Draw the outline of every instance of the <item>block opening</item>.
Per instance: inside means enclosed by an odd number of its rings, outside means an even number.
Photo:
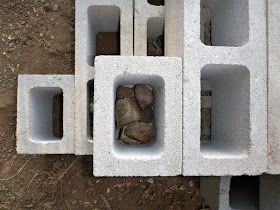
[[[94,80],[92,79],[87,82],[87,131],[88,139],[91,143],[93,140],[93,110],[94,106],[93,108],[94,89]]]
[[[249,154],[250,136],[250,124],[249,120],[250,116],[250,111],[249,107],[250,101],[250,75],[249,71],[245,66],[235,65],[220,65],[212,64],[210,65],[206,65],[201,71],[201,81],[207,81],[211,86],[211,111],[210,115],[211,125],[209,137],[211,138],[207,141],[201,139],[200,148],[202,155],[208,158],[236,158],[245,157]],[[205,117],[203,114],[201,117]]]
[[[155,131],[155,138],[151,142],[144,144],[135,144],[131,145],[123,144],[118,140],[118,129],[115,123],[116,117],[112,120],[115,128],[115,131],[113,139],[113,148],[114,154],[121,158],[138,157],[142,158],[146,156],[154,155],[158,155],[162,151],[164,143],[163,141],[164,137],[164,127],[165,119],[164,115],[165,97],[165,86],[163,78],[159,76],[155,75],[122,75],[115,78],[113,90],[115,94],[112,103],[115,108],[116,95],[116,91],[119,86],[124,85],[128,85],[133,86],[139,84],[143,84],[147,85],[152,88],[154,96],[153,111],[154,109],[153,116],[153,127]],[[116,116],[116,113],[113,114]]]
[[[152,5],[159,6],[164,6],[164,0],[147,0],[148,3]]]
[[[245,209],[258,210],[259,208],[259,176],[240,176],[236,177],[232,177],[231,179],[229,195],[229,204],[232,209]]]
[[[38,87],[30,89],[30,92],[29,119],[30,139],[34,141],[56,141],[61,140],[63,135],[63,130],[61,134],[59,129],[63,129],[63,111],[62,112],[61,107],[63,109],[63,92],[61,88],[57,87]],[[54,122],[62,123],[62,125],[53,124]],[[55,126],[59,126],[55,129],[58,129],[58,133],[54,129]],[[56,114],[56,116],[53,115]]]
[[[206,45],[215,46],[226,46],[235,47],[244,46],[249,40],[249,5],[248,0],[226,0],[228,1],[220,0],[201,0],[200,23],[201,26],[200,31],[200,36],[201,42]]]
[[[88,26],[89,32],[87,40],[87,61],[89,65],[93,66],[94,62],[95,56],[102,55],[120,55],[120,8],[116,6],[106,6],[94,5],[96,6],[89,7],[87,12],[88,14]]]
[[[147,55],[150,56],[164,56],[164,17],[151,17],[153,18],[149,18],[147,22]]]

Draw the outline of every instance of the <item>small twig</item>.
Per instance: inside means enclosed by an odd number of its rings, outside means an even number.
[[[109,203],[105,197],[105,195],[104,197],[101,193],[100,196],[101,198],[105,204],[107,210],[112,210],[112,209]]]
[[[60,175],[56,181],[60,181],[66,174],[69,170],[74,164],[76,162],[77,158],[69,165],[69,166],[66,170],[65,169],[61,175]]]
[[[16,174],[10,177],[4,179],[0,179],[3,181],[7,181],[17,176],[23,169],[28,163],[30,160],[29,158],[24,165],[20,168]]]

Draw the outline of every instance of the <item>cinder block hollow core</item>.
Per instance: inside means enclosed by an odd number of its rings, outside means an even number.
[[[152,17],[148,19],[147,24],[147,56],[164,56],[164,17]],[[154,45],[152,49],[151,48],[149,45],[149,40],[153,40],[153,45]]]
[[[121,144],[118,138],[118,134],[115,132],[114,138],[112,139],[113,143],[113,149],[112,147],[113,152],[116,157],[124,158],[125,157],[129,158],[134,157],[142,158],[146,156],[149,157],[153,156],[157,156],[161,153],[163,148],[165,117],[164,113],[165,101],[165,92],[164,94],[165,87],[165,83],[162,77],[155,75],[133,75],[127,74],[129,75],[121,75],[116,78],[114,82],[114,92],[116,92],[117,87],[121,85],[128,84],[130,85],[143,84],[150,86],[152,88],[154,96],[154,115],[153,126],[155,130],[156,136],[150,143],[144,144],[137,144],[131,145]],[[115,97],[112,101],[113,105],[115,102]],[[113,119],[113,123],[116,121]]]
[[[201,6],[200,19],[201,23],[200,38],[203,43],[207,45],[218,46],[227,46],[236,47],[245,45],[249,40],[249,5],[248,0],[201,0]]]
[[[232,177],[230,182],[229,199],[229,204],[232,209],[242,209],[255,210],[259,209],[259,195],[260,189],[259,176],[235,176],[237,177]]]
[[[30,119],[29,117],[30,133],[30,139],[34,141],[57,141],[62,139],[55,136],[53,130],[53,100],[54,96],[63,93],[62,89],[58,87],[37,87],[30,90],[30,103],[29,112]]]
[[[247,156],[249,149],[250,142],[249,131],[250,127],[249,118],[250,80],[249,70],[245,66],[233,65],[216,65],[206,65],[201,72],[201,79],[206,80],[211,82],[212,94],[211,121],[211,141],[207,142],[201,142],[200,150],[201,150],[203,156],[210,158],[221,158]]]
[[[88,8],[88,24],[89,31],[87,44],[87,60],[89,65],[94,66],[94,60],[95,56],[100,55],[120,55],[120,8],[116,6],[99,5],[95,5]],[[103,47],[101,50],[99,41],[103,43]]]

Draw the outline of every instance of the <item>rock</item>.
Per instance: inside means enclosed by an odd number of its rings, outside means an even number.
[[[124,98],[126,99],[121,99],[116,102],[116,115],[115,113],[117,127],[121,127],[129,124],[140,120],[140,108],[137,103],[135,99],[129,98]]]
[[[141,114],[140,119],[141,122],[150,123],[153,121],[153,110],[150,108],[148,108],[144,110],[141,110]]]
[[[134,87],[135,96],[137,101],[139,105],[143,110],[147,108],[152,107],[154,99],[153,93],[151,89],[145,85],[143,84],[139,84]]]
[[[124,86],[120,85],[122,86],[118,86],[116,96],[117,100],[127,98],[133,98],[134,96],[134,90],[131,88]]]
[[[53,7],[52,11],[53,10],[55,12],[57,12],[59,8],[59,5],[58,4],[54,4]]]
[[[155,136],[155,134],[154,130],[152,126],[146,123],[141,122],[137,122],[128,126],[124,131],[124,135],[125,135],[130,138],[133,139],[140,141],[142,143],[147,143],[151,141]]]
[[[122,130],[120,136],[119,140],[120,139],[124,144],[134,145],[132,144],[140,144],[141,142],[130,138],[125,135],[124,132],[125,128],[123,129]]]

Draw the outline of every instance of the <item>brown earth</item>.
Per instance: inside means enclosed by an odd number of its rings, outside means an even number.
[[[72,155],[16,155],[16,106],[17,74],[74,74],[74,0],[2,0],[0,6],[0,30],[1,34],[0,47],[0,168],[0,209],[115,209],[127,210],[139,209],[194,210],[203,208],[203,199],[199,193],[199,178],[189,177],[120,178],[98,178],[92,177],[92,156],[79,157]]]

